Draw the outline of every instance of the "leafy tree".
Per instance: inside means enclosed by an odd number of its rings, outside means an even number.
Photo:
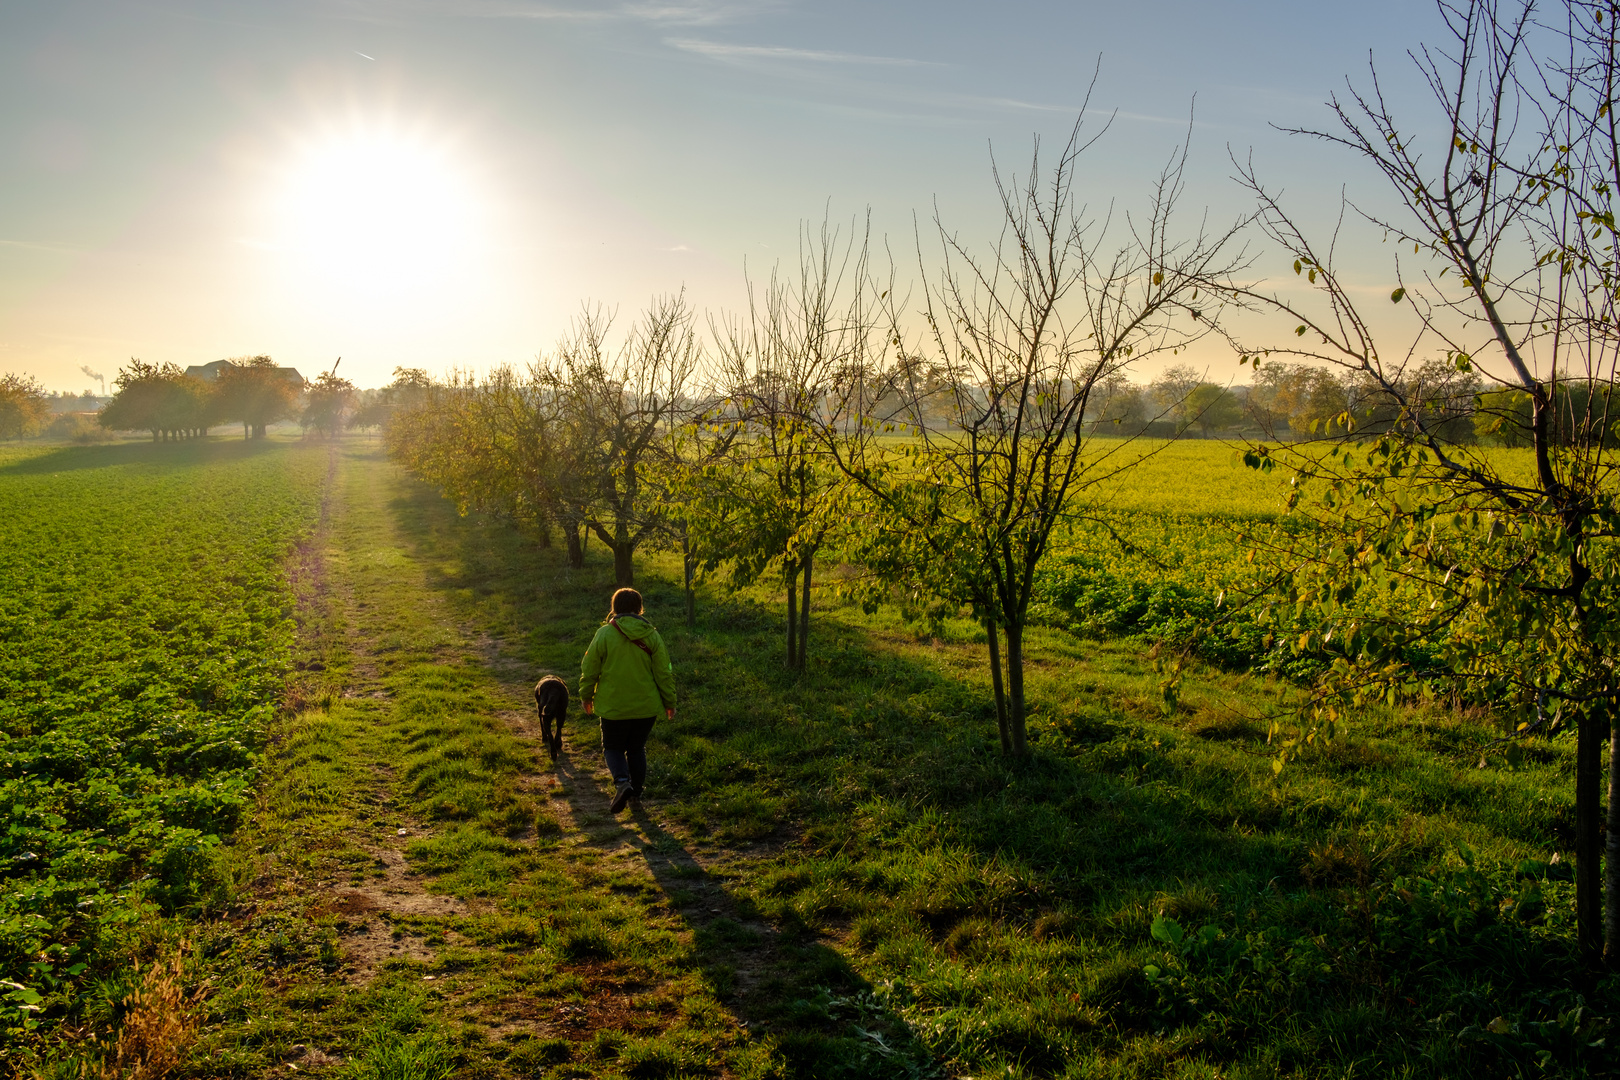
[[[149,430],[155,441],[171,438],[194,437],[202,435],[211,421],[215,400],[213,390],[203,381],[189,377],[174,363],[159,365],[133,359],[128,368],[121,369],[114,382],[115,394],[98,415],[99,425],[109,430]]]
[[[1198,387],[1204,383],[1204,374],[1197,369],[1185,364],[1168,366],[1155,377],[1150,387],[1151,398],[1157,415],[1173,421],[1177,434],[1184,432],[1196,421],[1196,411],[1191,406],[1191,397]]]
[[[525,377],[508,368],[497,368],[482,384],[465,392],[459,404],[461,441],[465,458],[458,464],[467,477],[461,487],[487,508],[497,508],[537,537],[543,548],[551,545],[553,525],[562,527],[572,568],[584,566],[584,504],[590,496],[590,481],[580,468],[582,448],[566,411],[566,395],[560,394],[544,368],[536,365]]]
[[[1333,369],[1311,364],[1278,362],[1268,362],[1256,367],[1248,405],[1249,414],[1268,437],[1279,438],[1278,431],[1285,426],[1290,437],[1297,438],[1318,432],[1325,434],[1331,431],[1333,419],[1346,413],[1350,406],[1346,388]]]
[[[33,377],[12,373],[0,376],[0,439],[18,439],[32,436],[40,431],[49,415],[49,404],[44,388]]]
[[[1393,302],[1412,306],[1417,339],[1380,348],[1355,291],[1250,171],[1243,174],[1260,203],[1262,227],[1315,289],[1312,303],[1254,289],[1241,296],[1286,318],[1282,340],[1244,354],[1292,356],[1338,367],[1374,396],[1374,434],[1355,428],[1343,453],[1292,456],[1285,448],[1259,448],[1248,460],[1262,468],[1280,460],[1298,467],[1307,494],[1293,508],[1316,528],[1296,531],[1286,603],[1316,611],[1324,625],[1298,642],[1331,662],[1300,737],[1330,733],[1349,707],[1441,692],[1493,706],[1518,737],[1575,731],[1577,944],[1588,961],[1620,965],[1620,733],[1616,663],[1620,634],[1620,510],[1610,446],[1616,417],[1610,411],[1620,347],[1615,318],[1614,205],[1620,182],[1615,93],[1620,83],[1620,4],[1565,2],[1552,19],[1540,18],[1532,4],[1472,0],[1439,8],[1449,35],[1444,47],[1415,54],[1439,115],[1413,127],[1398,122],[1377,85],[1331,102],[1340,126],[1314,135],[1357,153],[1381,175],[1403,208],[1396,217],[1367,219],[1374,230],[1412,249],[1395,260]],[[1492,428],[1528,445],[1528,460],[1474,452],[1452,437],[1461,416],[1436,392],[1433,366],[1412,371],[1399,358],[1439,354],[1464,377],[1482,371],[1500,387],[1483,397]],[[1601,876],[1603,739],[1609,739],[1607,872]],[[1353,404],[1347,422],[1369,411]]]
[[[386,426],[395,411],[416,402],[433,387],[432,379],[424,369],[395,367],[391,384],[377,390],[368,390],[360,392],[359,403],[350,422],[350,426],[362,429],[374,429]]]
[[[696,587],[700,573],[719,564],[736,534],[739,484],[738,476],[745,463],[737,448],[742,429],[732,403],[716,392],[701,394],[691,403],[683,422],[666,425],[642,474],[648,497],[660,505],[663,530],[682,556],[684,606],[688,626],[696,623]]]
[[[357,391],[352,381],[336,376],[335,369],[331,372],[322,373],[307,389],[302,417],[303,427],[317,431],[324,438],[329,438],[341,431],[353,413]]]
[[[1115,372],[1100,380],[1088,405],[1085,418],[1095,434],[1137,434],[1149,421],[1148,402],[1142,388],[1132,383],[1125,372]]]
[[[1209,438],[1218,432],[1230,430],[1242,422],[1244,415],[1242,405],[1230,389],[1211,382],[1200,382],[1187,397],[1185,403],[1190,424],[1197,426],[1204,437]]]
[[[265,437],[268,425],[296,416],[303,385],[290,372],[277,366],[270,356],[238,357],[221,370],[215,385],[218,396],[220,418],[227,421],[241,421],[245,439]]]

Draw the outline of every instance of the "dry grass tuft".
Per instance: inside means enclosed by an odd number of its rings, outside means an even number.
[[[157,1080],[168,1075],[182,1060],[195,1038],[196,1024],[195,1006],[201,995],[201,989],[187,992],[184,986],[184,943],[180,950],[148,967],[138,989],[126,997],[124,1019],[110,1058],[103,1070],[103,1080]]]
[[[87,1060],[81,1065],[79,1075],[86,1080],[163,1080],[179,1066],[195,1039],[197,1021],[195,1007],[203,992],[201,987],[188,992],[184,985],[184,955],[188,945],[184,942],[174,954],[150,963],[140,980],[138,988],[125,997],[123,1020],[115,1039],[98,1066]],[[137,961],[136,972],[139,976],[142,967]]]

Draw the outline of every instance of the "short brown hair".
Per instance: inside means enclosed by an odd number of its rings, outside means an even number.
[[[640,615],[643,611],[643,599],[640,593],[632,588],[620,588],[612,595],[609,618],[620,615]]]

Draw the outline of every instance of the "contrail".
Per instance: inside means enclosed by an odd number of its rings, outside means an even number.
[[[369,60],[375,61],[375,58],[366,54],[362,53],[355,49],[355,54]]]

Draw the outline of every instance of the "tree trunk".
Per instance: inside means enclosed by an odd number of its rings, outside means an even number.
[[[1022,626],[1009,624],[1006,628],[1010,751],[1015,756],[1021,757],[1027,755],[1027,748],[1022,646]]]
[[[1614,706],[1611,699],[1605,710],[1610,720],[1608,802],[1606,817],[1606,853],[1604,877],[1604,928],[1603,957],[1610,971],[1620,971],[1620,724],[1614,723]]]
[[[1600,965],[1603,948],[1602,936],[1601,811],[1602,755],[1608,709],[1606,705],[1593,704],[1581,712],[1577,737],[1576,789],[1576,893],[1577,947],[1583,962],[1590,970]]]
[[[255,438],[265,438],[267,435],[267,424],[259,423],[261,424],[255,424],[253,430]]]
[[[810,620],[812,588],[812,575],[814,560],[814,549],[804,555],[803,564],[802,601],[800,608],[800,626],[798,644],[797,668],[802,671],[807,669],[807,645]]]
[[[682,539],[683,559],[683,582],[686,622],[689,627],[695,626],[695,558],[691,549],[690,536],[683,533]]]
[[[795,668],[798,654],[797,643],[798,620],[797,613],[797,595],[798,567],[796,562],[790,561],[785,564],[785,572],[787,580],[787,667],[791,670]]]
[[[584,564],[584,546],[582,541],[581,526],[577,521],[564,526],[564,532],[569,566],[574,569],[581,569]]]
[[[986,618],[985,623],[987,635],[993,692],[995,702],[998,733],[1003,753],[1008,754],[1012,752],[999,645],[999,630],[993,616]]]
[[[243,421],[244,433],[244,440],[248,440],[251,439],[251,429],[249,423],[245,420]]]
[[[628,523],[620,517],[615,523],[614,543],[611,545],[614,557],[615,579],[617,588],[633,587],[633,559],[634,545],[630,537]]]

